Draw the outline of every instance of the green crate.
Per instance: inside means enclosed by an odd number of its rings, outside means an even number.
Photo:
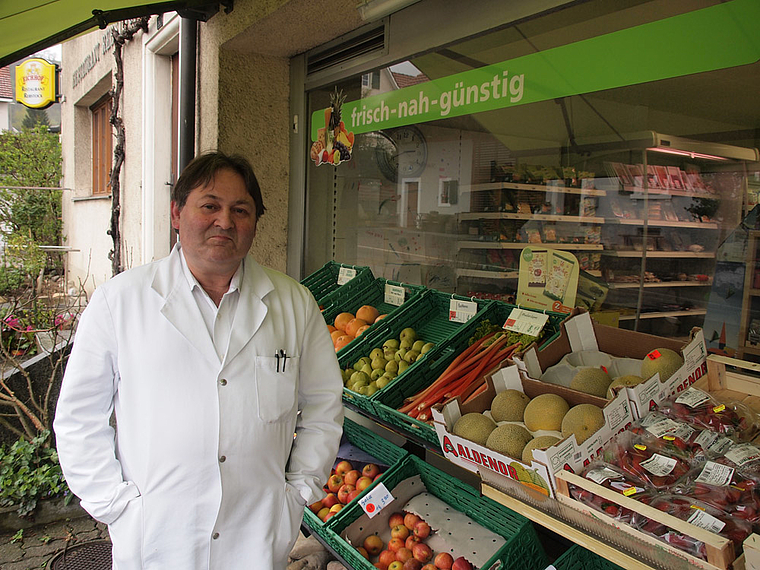
[[[369,397],[356,393],[344,388],[343,393],[343,401],[353,404],[370,415],[377,416],[374,403],[382,392],[402,381],[414,370],[422,366],[425,362],[436,359],[438,354],[454,339],[461,330],[468,329],[469,323],[461,323],[449,321],[449,302],[451,298],[469,301],[469,298],[451,295],[432,290],[426,290],[414,299],[404,305],[392,315],[384,319],[342,350],[339,355],[340,366],[344,369],[351,366],[362,357],[368,355],[372,349],[382,346],[383,342],[389,338],[397,338],[403,329],[409,327],[414,328],[420,338],[427,342],[432,342],[437,346],[421,357],[395,378],[385,387]],[[495,302],[488,300],[476,300],[480,313]]]
[[[445,370],[453,360],[469,346],[469,339],[477,327],[487,318],[494,324],[503,324],[515,306],[499,301],[494,301],[486,309],[471,319],[467,324],[435,357],[408,374],[404,381],[391,383],[372,397],[375,416],[406,433],[410,433],[437,446],[439,445],[438,437],[432,425],[413,418],[397,410],[407,398],[416,394],[434,382]],[[560,313],[549,313],[549,319],[545,327],[546,333],[542,342],[547,342],[559,333],[561,322],[568,316]]]
[[[374,306],[381,314],[388,315],[384,318],[390,318],[405,305],[397,306],[385,302],[385,284],[400,286],[406,290],[404,304],[410,302],[426,290],[425,286],[408,284],[389,280],[382,278],[376,278],[359,289],[355,288],[344,294],[341,290],[336,291],[336,295],[330,307],[326,308],[322,313],[327,324],[333,324],[336,316],[342,312],[349,312],[355,314],[358,309],[365,305]],[[347,345],[338,352],[339,357],[348,349]],[[369,333],[373,326],[363,334]]]
[[[503,570],[543,570],[549,563],[532,523],[528,519],[486,497],[481,496],[477,490],[461,481],[431,466],[416,456],[408,455],[383,477],[386,488],[391,491],[403,480],[419,475],[427,491],[453,508],[465,514],[479,524],[507,539],[505,545],[496,552],[483,568],[497,567]],[[346,508],[329,520],[325,527],[326,532],[321,535],[336,553],[355,570],[373,570],[373,566],[341,537],[341,533],[365,513],[358,503]],[[400,505],[392,510],[400,510]]]
[[[387,472],[406,456],[408,452],[384,439],[373,432],[348,418],[344,418],[342,444],[345,440],[374,457],[377,463],[388,467]],[[325,524],[307,507],[304,512],[304,521],[310,529],[318,529]],[[375,483],[359,495],[362,496],[375,486]]]
[[[552,565],[558,570],[623,570],[623,568],[609,561],[578,545],[574,544],[555,561]]]
[[[336,299],[353,293],[370,283],[374,277],[369,267],[338,263],[330,260],[321,268],[302,280],[301,284],[308,288],[322,309],[326,310],[332,306]],[[357,271],[356,276],[348,282],[342,285],[337,283],[341,267],[353,268]]]

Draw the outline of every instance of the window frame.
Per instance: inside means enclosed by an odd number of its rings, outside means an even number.
[[[109,92],[90,107],[91,128],[92,178],[92,184],[91,195],[96,196],[106,196],[110,194],[111,158],[113,154],[113,131],[110,121],[112,109],[112,98]]]

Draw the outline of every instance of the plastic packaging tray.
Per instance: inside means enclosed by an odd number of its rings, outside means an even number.
[[[429,465],[416,456],[408,455],[386,474],[384,483],[390,492],[403,480],[419,475],[427,491],[484,527],[506,539],[505,544],[495,552],[483,568],[493,568],[521,570],[543,570],[549,563],[531,522],[513,511],[481,495],[478,491],[459,480]],[[366,515],[358,503],[345,508],[320,529],[320,534],[336,553],[355,570],[373,570],[373,566],[341,537],[341,533],[358,518]]]
[[[329,261],[321,268],[302,280],[301,284],[308,288],[322,310],[329,310],[333,304],[348,295],[349,296],[370,283],[374,277],[369,267],[337,263],[333,261]],[[341,267],[352,268],[357,272],[354,278],[341,286],[337,283]]]
[[[457,356],[469,346],[469,339],[483,320],[488,319],[493,324],[503,325],[515,306],[499,301],[493,301],[491,305],[473,318],[455,335],[435,358],[408,373],[403,382],[393,382],[371,397],[374,404],[375,416],[406,433],[412,434],[439,448],[439,439],[432,425],[413,418],[397,410],[407,398],[414,395],[434,382]],[[549,313],[549,319],[545,326],[545,332],[542,342],[548,342],[559,332],[561,322],[568,316],[560,313]]]
[[[429,361],[436,360],[461,331],[470,329],[472,320],[467,323],[449,321],[449,305],[451,298],[466,300],[470,299],[427,289],[417,297],[404,305],[391,316],[387,317],[358,339],[347,346],[339,355],[339,362],[342,369],[352,366],[360,358],[369,354],[373,348],[381,347],[384,341],[390,338],[397,338],[403,329],[410,327],[414,329],[419,339],[436,344],[435,348],[422,355],[403,372],[396,377],[385,387],[369,397],[356,393],[344,388],[343,393],[343,400],[356,406],[366,413],[377,416],[374,403],[384,391],[401,382],[415,370],[425,365]],[[479,311],[476,317],[496,301],[476,300]]]
[[[354,422],[348,418],[344,418],[342,445],[345,440],[372,456],[378,464],[388,466],[387,474],[408,452],[393,444],[364,427]],[[306,506],[304,513],[304,521],[310,529],[315,529],[322,527],[324,523]],[[374,483],[359,496],[362,496],[374,487],[376,483]],[[380,477],[381,482],[386,477]]]

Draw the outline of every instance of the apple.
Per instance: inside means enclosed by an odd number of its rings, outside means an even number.
[[[458,557],[453,563],[451,570],[472,570],[472,565],[463,557]]]
[[[361,472],[357,470],[350,470],[349,472],[345,473],[343,477],[344,483],[353,485],[355,486],[357,481],[361,476]]]
[[[413,557],[412,551],[404,547],[399,549],[396,553],[396,559],[401,562],[405,562]]]
[[[396,556],[394,551],[387,549],[379,553],[378,561],[386,566],[386,567],[396,560]]]
[[[336,503],[336,504],[332,506],[328,511],[336,513],[343,509],[344,505],[340,503]]]
[[[378,473],[373,479],[373,481],[375,481],[379,479],[383,474],[384,473]]]
[[[357,481],[355,485],[356,490],[360,491],[360,492],[369,487],[373,482],[371,478],[365,476],[361,476]]]
[[[339,475],[343,477],[347,472],[352,470],[353,467],[349,461],[343,460],[338,463],[335,468],[335,474]]]
[[[329,519],[338,514],[337,512],[333,511],[329,511],[325,517],[323,521],[323,522],[327,522]]]
[[[420,566],[425,563],[429,562],[433,557],[433,551],[426,543],[420,542],[415,544],[412,550],[413,556],[416,559],[421,562]]]
[[[388,568],[388,566],[383,564],[379,562],[377,562],[373,564],[374,567],[380,570],[387,570]]]
[[[362,475],[367,477],[372,480],[380,473],[380,468],[375,464],[370,463],[364,466],[362,470]]]
[[[409,535],[409,529],[404,525],[397,525],[391,529],[391,536],[394,538],[399,538],[404,541]]]
[[[348,503],[349,503],[355,499],[357,497],[358,497],[361,492],[355,489],[348,495],[347,502]]]
[[[413,551],[413,547],[416,543],[420,542],[420,539],[412,534],[410,534],[407,538],[405,542],[405,547]]]
[[[421,569],[422,570],[440,570],[432,563],[427,563],[429,564],[425,564]]]
[[[340,488],[337,494],[338,499],[341,503],[346,504],[349,500],[348,498],[351,492],[355,490],[355,486],[348,484],[343,484]]]
[[[412,513],[407,513],[404,518],[404,525],[411,531],[413,530],[416,524],[422,520],[420,517]]]
[[[329,493],[326,497],[322,499],[323,506],[328,508],[328,509],[332,507],[334,505],[340,502],[338,499],[337,495],[334,493]]]
[[[390,527],[392,528],[399,525],[402,525],[404,521],[404,513],[400,512],[394,512],[389,518],[388,522]]]
[[[429,536],[431,529],[428,523],[424,521],[420,520],[413,528],[413,534],[421,539],[425,539]]]
[[[403,570],[421,570],[422,566],[422,563],[414,558],[412,558],[405,561],[403,568]]]
[[[366,549],[360,546],[361,547],[357,547],[356,549],[364,558],[368,560],[369,559],[369,555]]]
[[[384,544],[381,538],[377,535],[372,534],[366,537],[363,544],[364,547],[369,554],[373,556],[377,555],[383,550]]]
[[[388,550],[392,551],[395,554],[401,548],[405,546],[404,540],[399,537],[392,537],[388,543]]]
[[[434,560],[435,567],[441,570],[451,570],[454,560],[450,553],[442,552],[437,554]]]
[[[330,510],[328,507],[324,507],[317,513],[317,517],[322,521],[324,522],[325,521],[328,514],[329,512],[330,514]]]
[[[330,476],[327,484],[329,491],[333,493],[337,493],[337,492],[344,483],[343,478],[339,475],[335,474]]]
[[[397,560],[393,562],[388,566],[388,570],[403,570],[403,563]]]
[[[309,509],[315,514],[319,512],[324,506],[322,501],[320,500],[316,502],[309,505]]]

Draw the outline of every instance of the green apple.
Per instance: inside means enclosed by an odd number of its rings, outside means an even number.
[[[417,338],[417,334],[415,330],[411,328],[406,328],[401,331],[399,337],[400,341],[409,340],[412,344]]]
[[[383,353],[383,349],[379,348],[375,348],[370,352],[369,357],[372,361],[378,358],[382,358],[384,354]]]

